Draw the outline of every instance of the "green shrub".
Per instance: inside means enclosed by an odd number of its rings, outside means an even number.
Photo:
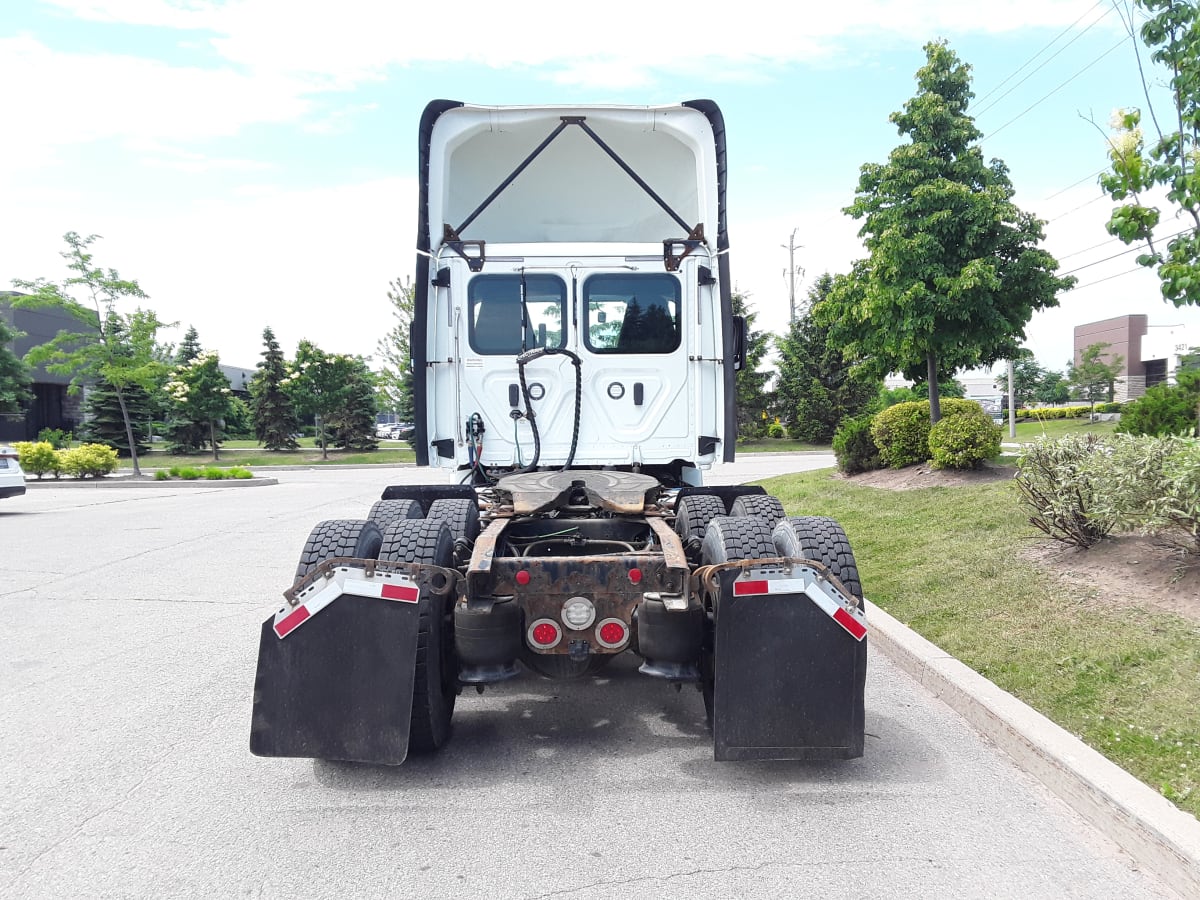
[[[14,445],[18,453],[18,463],[26,473],[34,475],[40,480],[46,473],[51,473],[57,478],[61,472],[61,465],[58,453],[49,442],[41,441],[36,443],[30,442],[18,442]]]
[[[871,426],[871,434],[878,449],[881,463],[894,469],[929,459],[928,438],[931,427],[929,401],[911,401],[892,405],[875,416]]]
[[[928,440],[934,468],[967,469],[977,467],[985,460],[994,458],[1000,454],[1001,428],[993,423],[990,416],[976,404],[976,411],[964,411],[945,416],[932,426]]]
[[[1116,429],[1118,433],[1133,435],[1195,435],[1197,416],[1197,402],[1200,398],[1195,391],[1183,385],[1157,385],[1148,389],[1142,397],[1126,405]]]
[[[1125,404],[1118,402],[1106,402],[1104,403],[1097,403],[1095,411],[1098,413],[1108,414],[1115,413],[1121,413]]]
[[[227,477],[237,479],[250,479],[254,477],[251,471],[243,467],[232,467],[226,471]]]
[[[223,469],[212,467],[207,467],[202,470],[202,477],[208,480],[222,480],[226,477]]]
[[[92,443],[58,452],[61,458],[61,468],[64,473],[79,478],[100,477],[116,470],[118,463],[117,451],[105,445]]]
[[[844,419],[835,432],[832,443],[839,470],[849,475],[881,468],[883,464],[871,432],[872,416],[865,414],[860,416]]]
[[[1104,461],[1106,472],[1106,489],[1098,504],[1098,512],[1113,521],[1118,529],[1152,534],[1175,542],[1191,553],[1200,554],[1200,443],[1195,438],[1178,436],[1116,435],[1108,443],[1107,457]]]
[[[786,430],[784,426],[777,422],[771,422],[767,428],[767,437],[774,439],[781,439],[786,437]]]
[[[51,445],[53,449],[65,449],[69,447],[74,438],[72,432],[59,429],[42,428],[38,434],[38,442],[45,442]]]
[[[200,470],[193,467],[178,467],[177,471],[175,470],[171,470],[177,475],[175,476],[185,480],[194,480],[200,478],[202,474]]]
[[[884,464],[893,468],[898,468],[931,459],[929,439],[931,429],[929,400],[896,404],[875,415],[872,425],[872,434]],[[943,420],[961,415],[982,416],[990,420],[976,401],[957,398],[944,398],[939,402]]]
[[[1082,548],[1093,545],[1111,531],[1115,523],[1106,498],[1110,485],[1107,463],[1110,451],[1095,434],[1084,434],[1024,444],[1018,463],[1018,471],[1014,480],[1023,502],[1031,511],[1030,523],[1056,540]]]
[[[156,471],[155,476],[155,480],[162,481],[169,480],[171,476],[168,470],[163,470],[161,469]]]

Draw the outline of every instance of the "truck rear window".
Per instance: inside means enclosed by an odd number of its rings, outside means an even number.
[[[674,352],[681,345],[680,282],[673,276],[662,273],[615,273],[591,275],[583,284],[584,337],[587,348],[598,353],[664,354]]]
[[[567,295],[565,282],[556,276],[545,274],[529,274],[525,276],[525,304],[521,303],[522,287],[520,274],[507,275],[479,275],[472,279],[468,288],[469,316],[469,343],[474,352],[484,355],[516,355],[525,350],[541,347],[562,347]],[[521,325],[524,320],[525,324],[523,342]]]

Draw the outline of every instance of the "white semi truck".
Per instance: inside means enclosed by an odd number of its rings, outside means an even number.
[[[847,758],[862,755],[866,630],[858,571],[845,533],[829,518],[791,515],[760,487],[705,488],[702,473],[716,461],[732,461],[736,436],[735,377],[743,356],[745,325],[732,311],[725,204],[726,147],[722,114],[711,100],[658,107],[489,107],[434,100],[420,120],[416,302],[411,336],[418,464],[450,470],[448,481],[389,487],[363,519],[321,521],[308,539],[284,606],[262,625],[251,734],[253,753],[400,764],[409,753],[433,753],[449,739],[453,709],[464,687],[484,688],[529,670],[551,678],[587,677],[625,652],[639,656],[641,673],[672,685],[693,684],[702,691],[718,759]]]

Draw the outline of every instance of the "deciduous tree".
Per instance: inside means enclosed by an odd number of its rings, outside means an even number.
[[[1102,342],[1089,345],[1080,354],[1079,363],[1072,362],[1068,367],[1067,378],[1075,396],[1088,401],[1091,408],[1090,413],[1094,416],[1095,403],[1099,401],[1111,402],[1115,394],[1115,383],[1123,367],[1124,358],[1120,355],[1113,355],[1106,353],[1111,344]]]
[[[1109,154],[1112,169],[1099,178],[1102,186],[1118,204],[1105,227],[1125,244],[1145,245],[1146,252],[1137,256],[1137,264],[1157,270],[1163,297],[1178,306],[1200,303],[1200,158],[1200,8],[1196,3],[1183,0],[1140,0],[1117,5],[1136,48],[1139,38],[1151,51],[1151,60],[1163,67],[1170,80],[1169,109],[1155,110],[1146,87],[1150,78],[1142,69],[1143,91],[1147,105],[1145,111],[1134,106],[1117,110],[1110,123]],[[1164,215],[1147,193],[1164,189],[1174,213],[1170,219],[1172,235],[1155,237],[1154,233]],[[1136,8],[1146,15],[1138,30]]]
[[[870,257],[855,264],[850,274],[838,277],[822,316],[831,327],[831,339],[851,358],[862,359],[880,376],[894,370],[934,386],[964,368],[988,365],[1015,354],[1034,311],[1057,305],[1056,294],[1074,284],[1074,279],[1056,277],[1057,260],[1037,246],[1043,237],[1042,223],[1012,203],[1014,192],[1005,164],[997,159],[986,165],[977,142],[981,135],[967,111],[971,97],[970,69],[941,41],[925,45],[927,62],[916,74],[918,93],[890,118],[907,141],[892,150],[887,163],[862,165],[856,199],[845,211],[863,223],[860,233]],[[938,391],[930,390],[931,420],[941,418]]]
[[[70,390],[77,392],[84,383],[101,378],[115,390],[125,429],[134,475],[141,475],[133,420],[125,395],[134,386],[153,392],[160,380],[162,366],[156,355],[156,334],[164,325],[153,312],[139,308],[130,313],[119,312],[117,304],[126,299],[147,299],[136,281],[122,279],[116,270],[95,267],[90,247],[99,236],[82,237],[73,231],[63,235],[69,249],[61,253],[73,274],[58,284],[42,278],[33,281],[15,280],[14,286],[31,293],[13,300],[14,307],[56,307],[76,321],[76,330],[63,330],[45,344],[32,348],[26,355],[26,363],[45,366],[49,372],[71,376]],[[82,294],[85,300],[76,300],[74,293]]]
[[[219,445],[223,438],[222,423],[230,411],[232,393],[228,379],[220,369],[218,354],[214,351],[203,351],[189,362],[175,369],[172,380],[167,383],[166,391],[173,400],[178,419],[204,428],[215,461],[219,460]]]

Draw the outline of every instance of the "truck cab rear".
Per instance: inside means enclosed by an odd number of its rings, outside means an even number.
[[[254,753],[399,763],[409,753],[437,750],[448,737],[456,698],[465,684],[481,690],[527,669],[551,678],[587,676],[629,651],[649,678],[701,688],[718,759],[841,757],[862,755],[865,630],[857,572],[844,532],[829,519],[785,516],[781,503],[758,488],[705,489],[702,472],[718,460],[732,461],[736,432],[734,381],[744,342],[744,324],[732,314],[725,207],[725,143],[721,112],[708,100],[667,107],[477,107],[438,100],[427,107],[419,129],[421,185],[415,306],[411,338],[418,464],[445,469],[446,483],[387,487],[366,518],[320,522],[307,543],[285,606],[262,627],[251,746]]]

